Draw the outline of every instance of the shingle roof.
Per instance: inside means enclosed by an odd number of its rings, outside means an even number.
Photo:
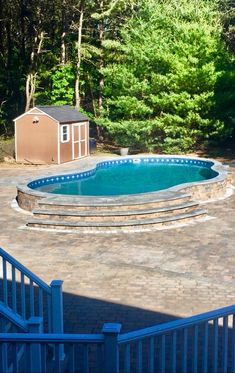
[[[86,121],[89,120],[87,116],[82,113],[81,113],[76,109],[73,108],[69,105],[56,105],[52,106],[37,106],[37,108],[49,115],[61,123],[76,122]]]

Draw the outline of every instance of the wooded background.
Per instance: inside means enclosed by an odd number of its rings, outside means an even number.
[[[235,136],[235,0],[47,0],[0,0],[0,129],[2,135],[11,136],[14,132],[12,119],[35,105],[70,104],[85,112],[97,126],[99,137],[117,144],[155,151],[172,152],[185,152],[212,143],[217,144]]]

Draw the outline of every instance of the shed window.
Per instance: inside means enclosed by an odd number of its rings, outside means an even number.
[[[69,125],[62,125],[61,128],[61,141],[62,143],[69,142],[70,138],[69,133]]]

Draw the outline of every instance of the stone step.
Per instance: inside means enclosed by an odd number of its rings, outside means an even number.
[[[175,205],[166,205],[162,207],[135,209],[131,209],[127,211],[121,210],[122,211],[110,210],[103,211],[98,210],[88,211],[80,211],[67,209],[61,210],[49,210],[37,209],[33,210],[34,215],[36,218],[50,220],[77,221],[110,221],[110,218],[115,221],[131,220],[136,218],[141,219],[147,219],[160,217],[171,216],[175,215],[179,213],[187,213],[194,210],[198,207],[198,203],[191,201]]]
[[[125,196],[89,197],[71,197],[73,196],[65,197],[60,196],[44,198],[38,202],[39,208],[49,210],[66,210],[64,209],[83,211],[92,211],[96,210],[103,211],[111,210],[116,211],[126,211],[130,209],[144,209],[159,207],[163,207],[167,204],[168,205],[173,205],[178,204],[192,200],[190,194],[183,193],[177,192],[169,192],[165,191],[163,192],[133,195]]]
[[[132,229],[136,230],[144,228],[149,229],[159,226],[171,225],[179,223],[186,223],[206,216],[207,212],[202,209],[198,209],[188,213],[183,213],[172,216],[158,218],[146,219],[138,219],[118,221],[113,220],[96,222],[97,221],[81,221],[77,222],[69,221],[61,221],[41,219],[33,219],[28,221],[27,225],[28,227],[41,228],[61,230],[78,231],[102,231],[123,230],[123,229],[132,231]]]

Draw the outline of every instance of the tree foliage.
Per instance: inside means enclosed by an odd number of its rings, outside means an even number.
[[[104,137],[118,144],[131,145],[140,148],[168,152],[187,151],[210,141],[218,141],[234,136],[235,120],[234,30],[235,21],[234,2],[230,0],[119,0],[41,0],[36,2],[31,0],[11,0],[4,2],[0,0],[0,124],[2,133],[13,133],[12,119],[34,104],[67,104],[79,106],[92,117]]]
[[[121,51],[118,55],[115,62],[110,62],[104,70],[106,85],[105,89],[106,101],[107,130],[120,142],[120,137],[125,130],[132,143],[130,132],[134,143],[139,142],[139,146],[171,152],[186,151],[193,148],[199,144],[220,136],[224,133],[225,124],[221,117],[215,115],[215,93],[218,82],[224,74],[224,67],[220,62],[225,59],[230,63],[230,59],[221,39],[222,28],[218,6],[215,1],[194,0],[190,1],[182,0],[178,1],[170,0],[156,2],[147,0],[143,2],[142,6],[129,22],[122,30],[122,41]]]

